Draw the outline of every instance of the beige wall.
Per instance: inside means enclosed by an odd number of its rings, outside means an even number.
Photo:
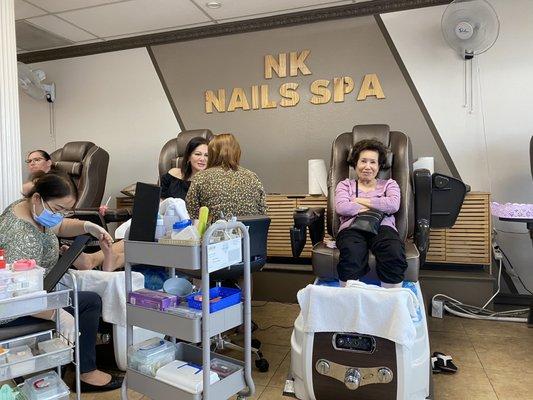
[[[137,49],[41,63],[31,66],[42,68],[47,74],[47,82],[56,82],[57,99],[54,105],[56,142],[58,147],[69,141],[88,140],[102,147],[111,154],[104,200],[110,195],[116,196],[124,186],[137,181],[156,182],[159,153],[163,144],[181,130],[173,113],[146,49]],[[21,92],[20,99],[22,146],[24,157],[29,150],[40,148],[50,151],[55,147],[49,133],[49,105],[44,101],[38,101]]]
[[[382,15],[385,24],[461,176],[475,190],[490,191],[494,202],[533,203],[533,184],[530,171],[529,141],[533,133],[533,75],[530,68],[533,63],[533,53],[522,49],[530,48],[533,41],[533,31],[531,27],[533,12],[533,2],[529,0],[490,0],[501,22],[500,35],[491,50],[476,57],[474,64],[474,79],[475,105],[473,113],[462,107],[462,93],[464,81],[462,61],[443,39],[440,29],[440,21],[445,5]],[[532,243],[524,223],[503,222],[494,218],[493,223],[498,232],[498,242],[529,289],[533,288]],[[524,291],[519,282],[515,282],[519,290]],[[419,21],[414,26],[410,21]]]
[[[415,156],[436,156],[436,170],[449,173],[430,131],[373,17],[362,17],[279,29],[156,46],[152,49],[186,128],[208,128],[216,132],[232,131],[238,138],[243,149],[243,165],[258,173],[268,192],[307,193],[307,159],[322,158],[329,162],[331,143],[338,134],[350,130],[355,124],[388,123],[392,129],[404,131],[411,137]],[[225,88],[229,99],[233,87],[244,87],[250,101],[250,86],[269,83],[271,97],[279,101],[278,86],[287,82],[299,83],[300,103],[294,107],[230,112],[208,114],[204,113],[204,90]],[[306,63],[313,75],[282,78],[275,77],[268,80],[264,78],[263,55],[283,52],[300,51],[305,49],[312,51]],[[349,76],[354,79],[356,88],[343,103],[311,104],[309,86],[315,79],[332,79],[337,76]],[[363,76],[369,73],[377,73],[387,99],[381,100],[371,97],[361,102],[355,101]]]

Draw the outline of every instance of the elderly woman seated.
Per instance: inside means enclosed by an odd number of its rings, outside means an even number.
[[[377,274],[381,281],[383,287],[401,287],[407,265],[403,241],[399,237],[395,224],[394,214],[400,209],[400,189],[396,181],[392,179],[385,180],[377,178],[379,170],[385,165],[387,150],[383,144],[376,140],[361,140],[354,145],[348,162],[354,166],[357,179],[346,179],[338,183],[335,193],[336,212],[340,215],[340,225],[336,240],[337,246],[340,251],[339,261],[337,268],[341,286],[345,286],[347,280],[358,280],[368,272],[368,251],[372,251],[376,259]],[[362,231],[352,225],[359,214],[369,210],[381,211],[384,215],[376,235]]]

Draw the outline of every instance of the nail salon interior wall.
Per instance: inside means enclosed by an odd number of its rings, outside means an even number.
[[[437,170],[448,173],[449,169],[415,100],[374,18],[369,16],[232,35],[154,46],[152,50],[171,95],[186,128],[209,128],[215,132],[233,132],[240,142],[243,150],[243,165],[257,172],[268,192],[293,193],[307,193],[307,159],[325,159],[329,165],[332,141],[339,134],[351,130],[355,124],[389,124],[391,129],[405,132],[412,138],[414,156],[434,156]],[[269,84],[270,99],[278,102],[277,108],[229,112],[206,114],[204,104],[204,91],[225,88],[227,104],[233,88],[243,87],[251,105],[251,85]],[[311,50],[305,63],[311,71],[312,75],[280,78],[275,75],[272,79],[264,79],[264,55],[305,50]],[[333,77],[351,76],[356,84],[353,92],[347,95],[343,103],[310,104],[310,83],[318,79],[330,80],[329,89],[333,84]],[[364,101],[356,101],[363,77],[371,73],[377,73],[386,98],[382,100],[371,97]],[[297,82],[300,101],[295,107],[280,107],[278,89],[282,83]]]
[[[181,130],[172,110],[146,49],[136,49],[32,64],[32,68],[42,68],[47,74],[46,82],[56,82],[57,96],[55,104],[55,131],[57,148],[71,141],[91,141],[108,151],[110,158],[104,201],[110,196],[118,196],[122,188],[137,181],[155,183],[157,179],[157,169],[159,153],[163,144]],[[38,101],[20,91],[21,138],[24,158],[30,150],[41,148],[47,151],[54,151],[54,145],[50,135],[50,122],[49,105],[44,100]]]
[[[493,200],[501,203],[510,202],[533,203],[533,183],[530,171],[529,142],[533,132],[533,76],[531,68],[533,61],[532,45],[533,41],[533,2],[529,0],[489,0],[498,14],[501,25],[499,38],[490,50],[476,57],[474,65],[475,83],[474,111],[471,115],[463,106],[463,62],[445,42],[441,33],[441,17],[446,7],[440,6],[381,15],[386,27],[463,180],[472,186],[472,190],[491,191]],[[530,265],[533,252],[532,243],[523,224],[494,221],[494,226],[500,230],[513,233],[498,232],[500,244],[529,288],[533,291],[533,270]]]

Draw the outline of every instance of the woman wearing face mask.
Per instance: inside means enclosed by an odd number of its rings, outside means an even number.
[[[357,179],[346,179],[338,183],[335,193],[336,212],[340,217],[341,224],[335,241],[340,253],[337,269],[341,286],[345,286],[347,280],[357,280],[365,275],[368,271],[368,251],[371,250],[376,259],[376,272],[381,281],[383,287],[401,287],[405,271],[407,267],[404,245],[397,232],[394,215],[400,208],[400,189],[396,181],[392,179],[377,179],[378,170],[385,165],[387,148],[380,142],[372,139],[359,141],[353,147],[349,161],[356,171]],[[370,209],[378,210],[385,213],[377,235],[350,228],[359,213]]]
[[[202,137],[195,137],[190,140],[186,147],[185,153],[183,157],[183,161],[180,168],[173,168],[161,177],[161,197],[164,199],[170,197],[185,199],[190,186],[190,181],[194,175],[198,172],[206,169],[208,157],[208,147],[209,141]]]
[[[45,274],[56,264],[59,254],[59,245],[56,235],[68,237],[89,233],[103,241],[112,242],[111,237],[104,229],[93,223],[70,219],[63,219],[63,214],[75,205],[77,194],[72,181],[65,175],[54,173],[47,173],[34,180],[32,189],[22,200],[18,200],[8,206],[0,216],[0,248],[4,249],[7,262],[11,263],[22,258],[35,259],[36,263],[45,269]],[[80,359],[82,391],[101,391],[117,389],[121,384],[121,379],[96,369],[95,354],[96,337],[101,310],[101,299],[97,294],[90,292],[78,292],[79,306],[80,349],[81,355]],[[74,340],[74,321],[72,315],[61,309],[59,317],[64,335]],[[0,322],[12,326],[24,325],[35,317],[22,317],[12,321],[4,321]],[[49,313],[40,313],[36,317],[50,319],[54,316]]]

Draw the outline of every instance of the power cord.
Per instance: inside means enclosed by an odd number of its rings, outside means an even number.
[[[286,329],[291,329],[294,327],[293,325],[289,326],[285,326],[274,324],[270,325],[266,326],[268,327],[262,328],[258,327],[257,331],[265,331],[275,327],[277,328]]]
[[[501,278],[503,266],[503,260],[504,254],[497,245],[493,245],[494,258],[498,260],[499,269],[497,283],[497,289],[493,296],[485,303],[483,307],[479,307],[463,303],[460,301],[444,294],[435,294],[432,299],[432,305],[438,299],[446,299],[442,301],[444,310],[445,310],[454,315],[465,318],[480,320],[487,320],[513,322],[527,323],[527,317],[520,317],[520,316],[528,313],[529,309],[521,309],[497,312],[487,309],[487,307],[500,291],[501,287]]]
[[[516,277],[519,281],[523,287],[529,294],[533,295],[533,292],[530,291],[524,283],[521,278],[518,274],[515,274]],[[501,247],[498,247],[501,252],[509,264],[512,269],[514,270],[514,266],[512,264],[510,260],[506,254]]]

